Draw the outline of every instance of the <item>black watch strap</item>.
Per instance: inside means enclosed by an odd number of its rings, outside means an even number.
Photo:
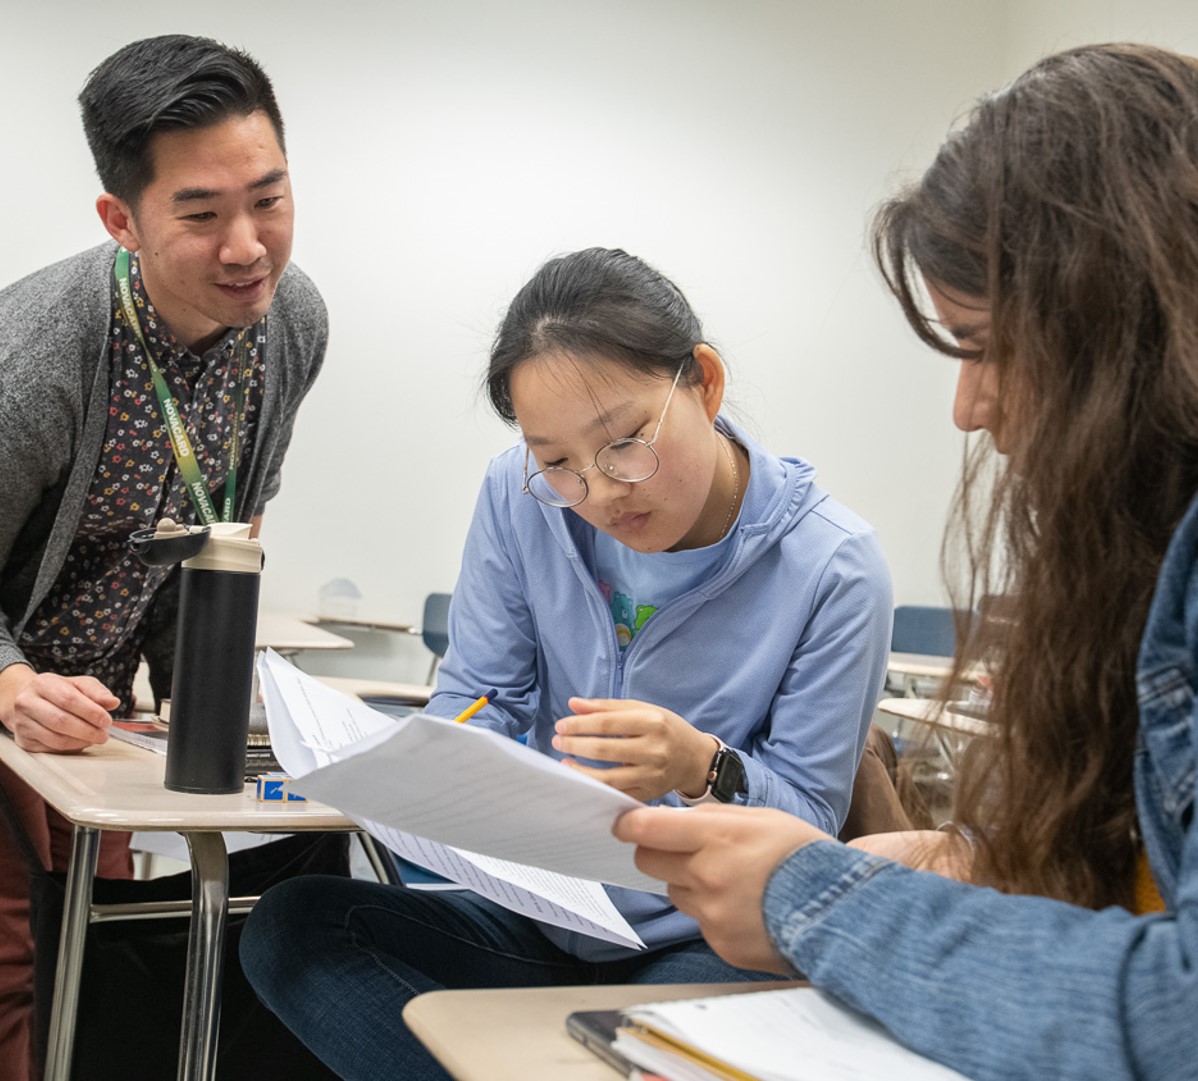
[[[747,792],[745,771],[743,763],[737,752],[725,746],[721,746],[713,758],[708,776],[711,796],[716,800],[723,803],[731,803],[737,794]]]

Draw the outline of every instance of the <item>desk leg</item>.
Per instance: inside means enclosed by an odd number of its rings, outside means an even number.
[[[98,859],[100,830],[90,827],[75,825],[73,832],[72,852],[67,877],[64,909],[55,979],[45,1077],[49,1081],[67,1081],[70,1075],[85,939],[88,926],[93,881]]]
[[[192,868],[192,912],[189,936],[178,1076],[179,1081],[212,1081],[215,1075],[221,987],[223,972],[223,950],[228,902],[228,858],[223,836],[218,832],[184,833],[191,856]]]
[[[403,882],[392,856],[381,848],[376,840],[363,830],[356,835],[380,883],[402,886]]]

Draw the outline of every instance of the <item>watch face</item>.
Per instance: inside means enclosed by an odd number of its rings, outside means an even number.
[[[716,775],[711,787],[711,795],[718,801],[726,803],[732,802],[737,793],[745,791],[745,774],[743,764],[738,754],[730,749],[724,748],[717,755],[715,766]]]

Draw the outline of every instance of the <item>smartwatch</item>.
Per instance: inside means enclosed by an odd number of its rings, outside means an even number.
[[[743,763],[736,751],[721,745],[714,756],[708,774],[709,791],[712,798],[722,803],[732,803],[737,793],[747,793],[745,772]]]

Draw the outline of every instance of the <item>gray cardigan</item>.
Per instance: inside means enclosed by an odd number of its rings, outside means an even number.
[[[111,276],[116,244],[106,243],[38,271],[0,291],[0,670],[24,659],[14,640],[55,582],[72,543],[102,447],[109,406],[109,343],[112,317]],[[259,512],[280,487],[280,469],[300,402],[310,388],[323,362],[328,334],[326,309],[314,285],[298,268],[290,265],[283,275],[271,307],[265,366],[267,377],[251,458],[240,470],[236,515],[242,521]]]

